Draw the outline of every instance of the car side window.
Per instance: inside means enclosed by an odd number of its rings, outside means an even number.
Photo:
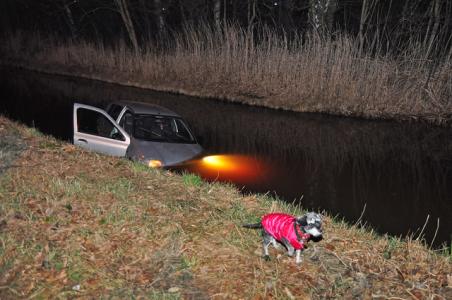
[[[119,122],[119,125],[130,135],[132,135],[133,127],[133,115],[130,111],[126,111]]]
[[[193,138],[185,125],[180,119],[175,119],[177,136],[188,142],[192,141],[193,139]]]
[[[124,136],[109,119],[99,112],[83,108],[77,108],[77,119],[78,131],[82,133],[90,134],[117,140],[126,141]]]

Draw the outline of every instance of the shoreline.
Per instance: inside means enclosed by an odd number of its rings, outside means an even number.
[[[281,106],[275,106],[262,104],[250,99],[241,100],[225,96],[220,98],[213,95],[204,95],[186,90],[175,90],[170,87],[162,87],[149,84],[143,84],[136,81],[127,81],[125,82],[112,79],[99,75],[93,75],[85,73],[76,73],[56,68],[53,70],[43,67],[34,67],[21,63],[14,63],[2,62],[0,59],[0,67],[15,68],[33,72],[56,76],[61,76],[86,80],[92,80],[122,86],[178,95],[183,95],[196,98],[248,106],[264,108],[289,112],[324,115],[328,116],[350,118],[371,121],[383,121],[424,123],[435,126],[444,127],[452,127],[452,116],[445,118],[439,118],[433,115],[431,116],[390,115],[383,115],[375,116],[371,115],[355,114],[352,112],[344,113],[325,111],[307,111],[295,110]]]

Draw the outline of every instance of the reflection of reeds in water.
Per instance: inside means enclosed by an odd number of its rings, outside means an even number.
[[[346,115],[356,115],[368,117],[406,117],[416,116],[440,122],[450,119],[452,111],[451,97],[452,93],[451,58],[435,63],[425,59],[424,49],[412,45],[396,59],[387,55],[368,56],[360,52],[354,39],[344,36],[338,36],[333,40],[323,40],[313,35],[306,38],[294,37],[290,42],[270,30],[264,31],[257,37],[235,27],[227,27],[220,33],[207,27],[196,28],[190,28],[163,41],[167,48],[163,52],[160,45],[149,44],[138,52],[129,51],[124,41],[120,41],[113,47],[106,47],[102,43],[76,42],[63,42],[37,34],[31,35],[18,33],[4,38],[1,49],[3,55],[12,61],[21,62],[29,66],[105,79],[125,83],[133,83],[162,90],[180,92],[197,96],[224,98],[254,104],[285,108],[300,111],[312,111]]]
[[[69,105],[73,99],[87,103],[101,105],[108,101],[123,99],[156,103],[176,111],[189,121],[197,135],[203,136],[207,150],[247,154],[264,157],[266,161],[275,165],[275,175],[284,177],[274,186],[269,182],[269,189],[288,195],[288,200],[305,195],[302,204],[323,207],[346,216],[351,220],[358,218],[367,202],[366,220],[382,226],[383,230],[396,231],[397,223],[403,220],[407,226],[424,222],[426,214],[442,216],[440,231],[438,237],[448,238],[446,230],[449,222],[446,217],[451,211],[450,203],[451,189],[447,183],[451,181],[450,144],[452,133],[450,129],[429,127],[421,124],[407,124],[391,122],[373,122],[314,115],[305,115],[232,105],[182,96],[172,95],[87,81],[77,81],[31,73],[24,73],[24,78],[31,77],[13,88],[21,92],[28,91],[29,95],[20,95],[17,99],[33,96],[38,99],[40,107],[46,107],[41,101],[58,98]],[[30,91],[29,81],[36,82],[35,89]],[[14,80],[14,84],[19,84],[20,80]]]

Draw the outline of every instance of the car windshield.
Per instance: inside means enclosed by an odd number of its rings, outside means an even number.
[[[152,141],[178,143],[196,143],[188,128],[180,118],[157,115],[135,115],[134,122],[133,136],[138,139]]]

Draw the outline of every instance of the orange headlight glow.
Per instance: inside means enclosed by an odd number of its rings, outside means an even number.
[[[157,168],[162,167],[162,162],[158,160],[151,160],[148,162],[148,166],[152,168]]]
[[[210,180],[228,181],[238,183],[246,183],[255,182],[257,179],[262,177],[264,172],[262,164],[255,158],[243,155],[231,155],[215,155],[207,156],[198,161],[194,161],[191,165],[190,169],[204,178]]]
[[[227,170],[230,171],[237,168],[237,163],[238,163],[234,158],[234,156],[222,155],[214,155],[210,156],[207,156],[202,159],[202,162],[204,166],[205,167],[218,170],[218,171],[222,170],[223,171]]]

